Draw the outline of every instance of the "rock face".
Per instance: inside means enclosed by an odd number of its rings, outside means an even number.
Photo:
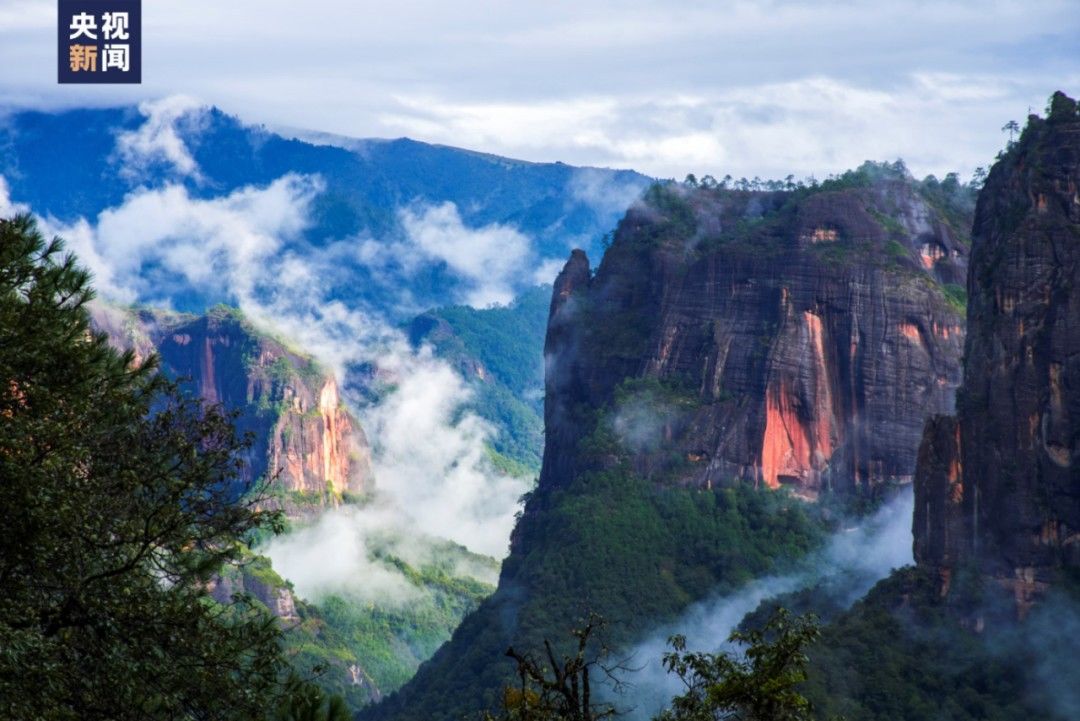
[[[164,371],[173,377],[187,380],[194,392],[205,401],[240,413],[235,422],[239,433],[251,432],[253,441],[240,478],[244,488],[262,477],[272,478],[271,490],[286,492],[283,505],[291,512],[306,506],[338,502],[347,494],[361,494],[371,485],[370,451],[362,429],[346,410],[339,397],[336,381],[307,357],[286,348],[282,343],[258,332],[235,311],[219,306],[202,317],[153,311],[131,312],[98,306],[94,311],[95,323],[119,345],[133,349],[140,358],[157,351]]]
[[[915,551],[917,563],[938,570],[947,595],[954,571],[973,566],[984,576],[1013,591],[1021,615],[1063,567],[1080,567],[1080,190],[1080,122],[1074,102],[1057,93],[1047,120],[1032,115],[1019,141],[993,167],[978,200],[968,281],[969,299],[963,387],[958,392],[957,417],[938,417],[928,423],[920,451],[916,482]]]
[[[588,259],[576,250],[556,282],[547,339],[546,444],[541,484],[559,484],[602,460],[577,445],[599,423],[607,423],[640,472],[707,487],[739,477],[774,488],[784,484],[810,500],[826,490],[862,495],[885,483],[911,482],[921,430],[928,414],[952,411],[965,330],[957,301],[969,254],[963,212],[940,204],[898,167],[870,165],[817,188],[775,193],[656,187],[625,215],[595,277],[590,277]]]

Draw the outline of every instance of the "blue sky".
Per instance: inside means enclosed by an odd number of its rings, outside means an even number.
[[[989,163],[1005,139],[1000,125],[1041,107],[1052,90],[1080,93],[1080,0],[1013,1],[783,2],[614,1],[474,2],[315,0],[144,0],[144,84],[140,86],[58,86],[55,81],[55,0],[5,0],[0,7],[0,105],[24,107],[116,104],[183,94],[275,128],[306,128],[359,137],[410,137],[528,159],[634,168],[654,175],[682,177],[687,172],[771,177],[825,175],[871,159],[904,158],[917,174],[970,170]]]

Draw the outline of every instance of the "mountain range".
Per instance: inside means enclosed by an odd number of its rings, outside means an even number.
[[[822,718],[879,719],[1075,718],[1079,678],[1054,664],[1054,623],[1074,627],[1077,554],[1076,316],[1080,222],[1080,119],[1075,102],[1059,92],[1000,156],[983,184],[912,177],[902,163],[868,163],[819,183],[654,182],[637,173],[522,162],[408,140],[364,141],[251,127],[222,112],[171,100],[134,108],[12,113],[0,123],[0,203],[30,208],[88,258],[111,299],[95,307],[95,324],[118,345],[159,356],[163,370],[207,402],[224,404],[253,439],[236,493],[261,479],[294,523],[281,541],[254,539],[250,564],[220,576],[215,598],[249,590],[285,625],[298,664],[329,664],[325,683],[369,719],[450,719],[498,708],[514,673],[505,648],[562,650],[580,618],[600,612],[610,649],[632,655],[660,628],[677,628],[747,589],[773,588],[747,625],[778,602],[827,619],[806,689]],[[913,534],[882,543],[913,547],[913,566],[894,571],[895,555],[823,578],[837,543],[872,526],[881,509],[911,508]],[[358,549],[349,565],[324,564],[344,548]],[[499,533],[511,528],[508,555],[499,563]]]

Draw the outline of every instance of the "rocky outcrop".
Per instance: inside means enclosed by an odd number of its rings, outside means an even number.
[[[949,594],[954,571],[969,567],[1012,592],[1021,615],[1064,568],[1080,568],[1080,191],[1080,119],[1074,102],[1059,93],[1054,98],[1048,119],[1031,116],[1021,137],[993,167],[978,199],[968,280],[969,298],[963,386],[959,389],[956,418],[936,418],[928,424],[923,438],[916,481],[915,554],[919,564],[939,571],[943,594]]]
[[[296,600],[291,589],[281,578],[264,568],[260,568],[261,573],[252,572],[241,566],[232,568],[213,578],[208,589],[212,598],[220,604],[231,604],[235,595],[248,594],[266,607],[272,615],[288,628],[301,620],[297,611]]]
[[[826,490],[862,495],[883,484],[911,482],[920,435],[927,415],[952,411],[964,333],[954,282],[965,275],[968,255],[966,232],[920,185],[896,167],[871,165],[818,187],[772,192],[656,187],[625,216],[594,278],[586,258],[576,250],[556,283],[547,340],[546,446],[541,484],[560,484],[605,459],[580,448],[579,441],[606,423],[640,472],[671,482],[707,486],[740,478],[774,488],[784,484],[810,500]]]
[[[270,487],[288,512],[299,513],[309,506],[338,502],[348,494],[361,494],[371,486],[370,451],[362,429],[343,406],[334,376],[320,369],[311,358],[289,349],[281,342],[257,330],[235,310],[219,306],[202,317],[151,310],[128,311],[98,305],[94,311],[95,323],[120,346],[133,349],[139,358],[157,352],[164,372],[183,380],[202,400],[239,413],[235,421],[239,433],[251,433],[252,442],[241,473],[239,493],[261,478],[271,479]]]

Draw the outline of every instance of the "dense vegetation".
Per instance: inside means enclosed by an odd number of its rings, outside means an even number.
[[[707,176],[702,182],[690,175],[684,183],[654,183],[642,196],[647,206],[659,212],[659,218],[646,229],[636,228],[637,241],[655,244],[669,238],[693,239],[687,250],[701,255],[723,247],[726,251],[781,256],[791,251],[797,216],[810,200],[833,193],[853,196],[879,227],[880,242],[867,237],[847,238],[842,232],[838,242],[819,244],[812,250],[826,262],[859,263],[899,271],[919,269],[906,246],[913,244],[897,217],[906,194],[914,194],[936,211],[961,243],[967,245],[977,195],[984,173],[964,184],[956,173],[949,173],[942,181],[931,175],[919,181],[913,178],[902,161],[890,162],[867,161],[855,169],[819,181],[812,178],[802,181],[763,181],[759,179],[731,181],[730,177],[718,182]],[[706,226],[698,222],[698,216],[710,219]]]
[[[492,586],[457,572],[462,563],[488,565],[490,573],[497,573],[497,563],[448,542],[434,548],[423,564],[416,566],[388,552],[381,552],[379,560],[395,568],[416,590],[408,602],[375,604],[361,601],[345,592],[324,594],[315,599],[296,599],[297,620],[287,621],[284,636],[285,654],[297,671],[320,669],[314,681],[329,694],[342,697],[350,708],[356,709],[403,685],[415,672],[416,668],[447,640],[461,619],[494,590]],[[292,592],[292,585],[273,570],[267,558],[246,554],[241,564],[224,569],[226,579],[258,592],[251,603],[266,608],[258,598],[274,598],[281,588]]]
[[[1018,721],[1031,718],[1072,719],[1079,707],[1080,670],[1067,659],[1073,655],[1080,596],[1064,590],[1042,603],[1022,625],[1015,622],[1015,608],[1008,599],[999,599],[1005,609],[994,608],[988,588],[984,596],[977,588],[952,592],[948,606],[937,594],[935,581],[924,571],[912,567],[897,572],[823,630],[821,641],[810,652],[812,671],[805,691],[815,702],[821,718],[839,714],[851,721],[875,721],[894,718],[909,721]],[[985,629],[976,633],[973,622],[962,622],[977,615],[987,618]],[[982,598],[973,602],[973,592]]]
[[[450,644],[439,650],[409,687],[408,703],[398,695],[365,712],[374,718],[417,719],[455,719],[481,708],[497,708],[501,689],[513,672],[511,665],[493,662],[511,642],[521,648],[541,648],[544,639],[563,639],[575,621],[595,609],[611,622],[607,641],[616,649],[630,643],[656,623],[671,619],[689,604],[710,594],[734,589],[753,578],[785,567],[821,542],[825,525],[810,509],[779,492],[764,492],[745,487],[706,490],[660,487],[622,466],[584,475],[567,488],[535,490],[530,496],[513,538],[513,553],[504,563],[499,590],[459,626]]]
[[[468,408],[492,423],[497,431],[491,443],[496,464],[515,475],[535,475],[539,470],[543,441],[543,350],[551,291],[551,286],[538,286],[523,292],[511,305],[480,309],[464,306],[453,306],[435,309],[414,319],[408,328],[413,345],[430,342],[438,355],[452,363],[469,382],[475,394]],[[478,376],[477,369],[482,369],[483,377]]]

